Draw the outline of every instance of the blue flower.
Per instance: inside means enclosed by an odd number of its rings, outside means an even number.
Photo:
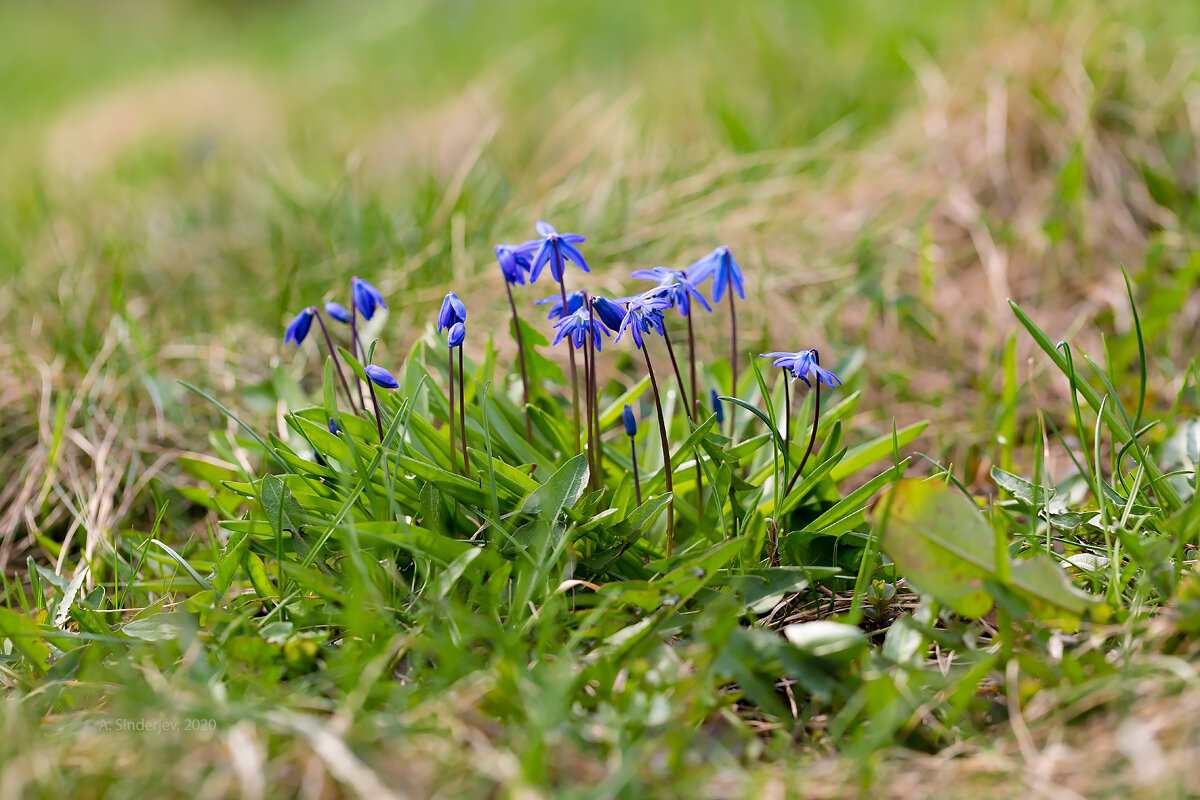
[[[576,349],[583,347],[590,329],[597,350],[601,349],[601,335],[610,336],[608,330],[599,319],[593,319],[586,309],[581,308],[573,313],[560,319],[554,326],[558,331],[551,345],[556,345],[565,338],[570,337],[573,345]]]
[[[724,421],[724,412],[722,402],[716,389],[710,389],[710,402],[716,417],[716,421],[718,425],[722,424]]]
[[[352,303],[363,315],[365,319],[370,320],[378,308],[387,308],[381,293],[373,285],[357,277],[352,277]]]
[[[395,377],[385,369],[376,365],[369,365],[364,368],[364,372],[371,381],[382,388],[389,389],[395,389],[399,388],[399,384]]]
[[[800,379],[811,389],[813,385],[810,380],[814,380],[818,383],[824,383],[831,388],[841,385],[841,381],[831,372],[818,365],[818,355],[816,349],[795,352],[774,352],[760,355],[760,357],[775,359],[773,365],[790,371],[794,379]]]
[[[529,283],[535,282],[545,267],[549,264],[552,277],[561,283],[565,261],[573,261],[584,273],[590,271],[582,255],[575,245],[586,240],[584,236],[573,233],[559,234],[554,227],[544,221],[538,221],[536,227],[537,233],[543,238],[526,243],[522,248],[537,244],[537,248],[531,260],[529,275]]]
[[[670,301],[665,298],[648,293],[632,297],[628,302],[626,314],[621,324],[615,341],[619,341],[626,329],[631,329],[635,343],[640,350],[643,346],[642,333],[656,332],[662,336],[664,331],[664,320],[662,311],[670,307]]]
[[[340,428],[337,423],[333,418],[329,418],[328,423],[328,429],[332,434],[337,435],[340,433]]]
[[[502,272],[506,281],[510,284],[525,284],[530,267],[530,254],[529,243],[517,246],[505,244],[494,245],[494,250]]]
[[[622,418],[625,430],[628,436],[632,437],[636,435],[637,431],[637,421],[630,405],[625,404],[622,411]]]
[[[284,343],[294,342],[299,347],[310,331],[314,315],[314,310],[311,306],[301,311],[286,328]]]
[[[740,298],[744,299],[744,277],[740,267],[727,246],[720,246],[706,256],[698,260],[686,269],[686,273],[693,284],[698,284],[710,277],[713,277],[712,292],[713,302],[720,302],[728,286],[732,286]]]
[[[345,324],[349,323],[351,319],[351,315],[350,311],[340,304],[336,302],[330,301],[325,304],[325,309],[328,315],[335,320]]]
[[[563,304],[561,294],[545,298],[534,302],[535,306],[550,304],[550,312],[547,319],[559,319],[580,309],[583,305],[584,291],[573,291],[566,294],[567,302],[567,310],[565,315],[563,311]]]
[[[595,315],[608,329],[614,333],[618,331],[625,316],[625,310],[617,303],[607,297],[596,296],[591,299]]]
[[[681,314],[685,316],[689,315],[691,299],[695,297],[706,310],[711,312],[712,308],[705,297],[697,288],[686,271],[670,269],[661,266],[650,269],[632,271],[633,278],[658,281],[657,287],[649,292],[664,296],[675,306],[679,308]]]
[[[456,322],[450,327],[448,335],[448,343],[450,348],[457,348],[462,344],[465,338],[465,325],[461,322]]]
[[[464,323],[467,317],[466,307],[454,292],[448,292],[444,298],[437,319],[437,332],[440,333],[451,328],[455,323]]]

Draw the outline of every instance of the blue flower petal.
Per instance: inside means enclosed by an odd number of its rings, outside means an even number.
[[[349,310],[339,303],[332,301],[325,303],[325,309],[328,315],[335,320],[345,324],[349,323],[351,319],[351,315]]]
[[[375,384],[386,389],[395,389],[399,388],[399,383],[392,374],[382,367],[375,365],[369,365],[363,369],[368,378]]]
[[[312,323],[314,312],[311,306],[302,310],[285,329],[285,344],[290,342],[300,346],[308,334]]]
[[[551,252],[552,248],[549,239],[542,240],[531,261],[529,277],[530,284],[536,282],[551,257]]]

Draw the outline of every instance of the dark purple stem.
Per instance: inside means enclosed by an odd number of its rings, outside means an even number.
[[[672,365],[679,389],[681,398],[681,404],[684,411],[685,420],[692,420],[692,411],[689,405],[687,392],[685,390],[685,385],[668,332],[664,325],[663,332],[663,336]]]
[[[594,428],[594,438],[597,487],[603,488],[604,483],[603,468],[603,452],[602,435],[599,418],[597,366],[596,350],[592,341],[591,371],[589,381],[588,391],[592,406],[592,424]],[[596,325],[592,298],[588,297],[587,302],[589,313],[589,326],[593,331]]]
[[[580,451],[580,436],[581,432],[580,421],[579,394],[577,380],[577,368],[574,347],[568,348],[570,363],[572,394],[572,402],[574,426],[574,450],[577,456]],[[559,270],[559,282],[562,305],[560,319],[568,314],[567,300],[565,288],[563,264],[558,251],[558,246],[555,242],[554,247],[555,251],[553,257],[558,262]]]
[[[343,371],[340,359],[330,337],[327,328],[319,311],[313,306],[314,314],[322,330],[327,346],[329,352],[345,391],[350,410],[354,410],[354,404],[353,397]]]
[[[357,332],[357,306],[352,296],[351,306],[352,355],[359,359],[360,364],[366,364],[365,351],[359,339]],[[365,411],[366,407],[365,398],[362,391],[361,381],[357,381],[360,405]]]
[[[685,418],[690,421],[694,419],[694,408],[688,401],[687,395],[684,389],[684,383],[668,333],[664,327],[664,337],[680,390],[683,407],[685,411]],[[703,496],[702,469],[698,450],[694,449],[695,460],[697,507],[698,518],[703,516]]]
[[[449,410],[448,421],[450,429],[450,444],[452,464],[452,471],[457,472],[457,456],[455,444],[455,402],[454,357],[453,348],[448,348],[449,402]]]
[[[506,281],[506,289],[513,318],[515,337],[518,348],[519,362],[522,380],[524,397],[524,413],[527,442],[532,443],[532,435],[531,418],[528,408],[530,401],[529,383],[522,336],[519,319],[511,289],[511,285]]]
[[[692,407],[693,411],[692,418],[696,420],[699,410],[700,401],[698,392],[697,371],[693,317],[691,313],[687,314],[688,327],[688,340],[689,358],[690,384]]]
[[[735,306],[732,289],[728,294],[731,319],[731,360],[730,364],[732,373],[731,397],[737,397],[738,370],[737,322]],[[735,440],[735,426],[734,421],[736,410],[736,404],[730,403],[729,408],[730,432],[731,442]]]
[[[788,380],[789,372],[784,368],[785,392],[785,428],[783,436],[784,448],[783,456],[784,462],[784,475],[788,474],[790,466],[790,433],[791,399],[792,387]]]
[[[789,493],[801,475],[802,471],[814,448],[817,434],[820,406],[821,384],[819,378],[815,385],[815,404],[812,431],[807,449],[801,462],[790,481],[785,490],[785,496]],[[814,349],[814,362],[819,366],[819,356]]]
[[[660,438],[664,464],[664,475],[667,492],[673,494],[668,506],[666,556],[672,555],[674,530],[674,504],[672,470],[667,431],[660,395],[655,375],[648,351],[643,341],[642,351],[650,379],[654,396],[660,432]]]
[[[591,364],[592,360],[591,339],[589,334],[583,348],[583,352],[585,379],[585,416],[587,435],[587,458],[589,469],[589,488],[594,486],[596,471],[593,434],[594,428],[592,421],[592,408],[590,386]]]
[[[460,418],[459,435],[462,451],[464,469],[464,473],[469,476],[470,469],[466,439],[465,410],[465,378],[463,366],[463,349],[461,343],[458,348],[459,394],[459,414]]]
[[[374,411],[374,415],[377,423],[378,433],[381,445],[382,445],[384,437],[383,434],[383,429],[378,401],[374,388],[374,383],[368,380],[368,387],[372,401],[372,406]]]
[[[632,472],[635,488],[636,503],[639,507],[642,502],[640,488],[639,470],[638,465],[636,447],[634,437],[630,436]]]

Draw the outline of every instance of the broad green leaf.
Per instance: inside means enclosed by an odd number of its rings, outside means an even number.
[[[154,615],[130,621],[121,628],[122,632],[128,636],[146,641],[167,641],[174,640],[192,627],[186,615],[175,612],[163,612]]]
[[[939,484],[911,479],[901,482],[879,501],[872,516],[882,527],[881,546],[913,587],[932,596],[966,619],[978,619],[992,608],[992,597],[984,590],[984,582],[991,573],[989,565],[993,557],[993,534],[977,506]]]
[[[1054,486],[1037,487],[1031,482],[997,467],[993,467],[990,473],[993,480],[996,484],[1024,503],[1026,507],[1042,506],[1050,502],[1058,492]]]
[[[43,630],[36,622],[12,610],[0,606],[0,635],[9,639],[16,650],[20,652],[27,662],[37,673],[45,674],[51,654],[49,647],[42,638]]]
[[[307,522],[305,513],[282,480],[275,475],[267,475],[262,479],[260,499],[269,522],[277,535],[285,531],[299,532]]]
[[[994,551],[994,532],[979,508],[967,498],[941,484],[911,479],[902,481],[878,502],[872,514],[873,520],[882,530],[882,547],[913,586],[935,598],[968,620],[985,615],[992,605],[992,597],[986,590],[985,581],[998,581]],[[1064,625],[1075,623],[1084,616],[1106,617],[1108,609],[1099,600],[1071,585],[1069,577],[1043,553],[1033,558],[1010,565],[1010,587],[1030,601],[1039,617]]]
[[[583,493],[586,487],[589,474],[586,455],[581,454],[571,458],[542,485],[527,498],[522,509],[524,513],[535,515],[547,523],[554,524],[563,508],[572,506]]]

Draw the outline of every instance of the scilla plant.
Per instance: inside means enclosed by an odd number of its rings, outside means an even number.
[[[734,354],[742,368],[698,352],[694,314],[714,308],[703,289],[711,277],[717,300],[731,287],[744,296],[745,278],[727,248],[719,248],[687,268],[638,270],[630,277],[655,281],[647,291],[614,299],[568,284],[588,277],[566,271],[568,262],[592,272],[579,249],[585,238],[538,222],[536,240],[497,247],[517,355],[510,369],[499,366],[491,341],[474,340],[464,326],[472,297],[447,294],[430,332],[394,370],[370,363],[376,344],[327,337],[322,402],[285,413],[291,438],[266,437],[259,446],[270,475],[253,480],[225,479],[219,489],[242,500],[247,513],[221,523],[230,538],[219,561],[222,592],[234,591],[242,557],[262,558],[267,576],[244,601],[268,604],[273,614],[311,629],[333,608],[378,607],[395,626],[429,615],[448,625],[459,613],[482,614],[508,636],[532,633],[584,661],[603,651],[645,651],[675,636],[704,638],[717,656],[738,641],[739,657],[710,664],[709,702],[720,704],[718,687],[735,677],[763,708],[779,709],[768,678],[786,660],[813,692],[829,684],[841,661],[865,645],[857,627],[832,623],[833,640],[813,650],[773,633],[758,642],[770,657],[744,649],[754,628],[693,630],[694,610],[716,604],[734,619],[752,621],[787,597],[852,588],[868,541],[867,501],[902,474],[909,461],[897,455],[923,428],[919,425],[846,447],[842,424],[861,399],[857,392],[841,396],[822,414],[818,384],[840,388],[842,380],[816,362],[816,350],[788,352],[782,379],[771,385],[751,354]],[[794,442],[775,412],[812,378],[817,390],[802,398],[810,424]],[[357,299],[370,297],[370,312],[385,308],[383,296],[357,278],[348,317],[369,316]],[[598,366],[621,350],[638,352],[631,372],[603,366],[618,377],[601,385]],[[552,296],[532,302],[521,295],[545,273],[555,284]],[[526,323],[518,309],[531,303],[548,307],[550,317],[540,328]],[[549,356],[564,347],[573,367],[566,376]],[[730,386],[729,395],[711,389],[708,403],[700,403],[700,386]],[[686,352],[671,343],[674,327],[682,326]],[[286,331],[289,343],[305,341],[295,322]],[[303,311],[298,324],[321,317],[314,307]],[[861,474],[870,464],[889,461],[883,472]],[[735,428],[731,407],[749,410]],[[475,365],[466,354],[485,353]],[[817,658],[819,648],[838,658]]]
[[[284,329],[286,348],[318,346],[323,369],[279,389],[290,400],[278,433],[261,433],[200,388],[237,426],[210,438],[215,458],[182,458],[179,465],[202,483],[180,493],[220,519],[212,537],[177,550],[152,534],[122,539],[107,562],[80,563],[70,583],[33,564],[29,588],[4,585],[10,609],[0,609],[0,670],[26,688],[57,682],[58,690],[30,692],[50,709],[67,710],[93,685],[160,686],[142,676],[168,671],[192,687],[188,701],[221,724],[251,717],[276,725],[275,697],[308,714],[374,719],[371,737],[396,740],[458,714],[505,722],[523,781],[543,785],[564,772],[554,755],[571,746],[657,770],[665,747],[682,766],[698,732],[719,716],[747,743],[775,730],[781,749],[810,733],[861,754],[897,742],[930,747],[955,740],[969,723],[986,719],[991,702],[975,690],[1054,645],[1056,666],[1038,674],[1048,687],[1113,675],[1113,661],[1086,643],[1064,652],[1054,637],[1130,604],[1197,590],[1181,577],[1182,549],[1196,528],[1194,473],[1162,472],[1141,442],[1142,410],[1127,418],[1115,389],[1100,393],[1075,373],[1070,349],[1055,347],[1027,317],[1017,315],[1098,419],[1068,506],[1049,487],[997,470],[995,481],[1014,496],[987,512],[942,467],[924,481],[905,475],[912,462],[901,453],[925,427],[920,423],[873,436],[847,428],[861,400],[855,361],[788,341],[771,353],[775,380],[754,353],[733,353],[737,366],[700,349],[694,316],[727,300],[753,286],[725,247],[684,269],[655,268],[630,277],[655,281],[649,290],[619,299],[594,293],[567,264],[584,268],[580,237],[540,224],[534,241],[497,247],[518,354],[510,367],[479,332],[476,300],[451,293],[402,361],[381,360],[365,332],[389,333],[385,294],[361,277],[351,281],[348,308],[333,300],[303,308]],[[542,273],[556,282],[545,320],[523,295]],[[1157,566],[1132,583],[1117,583],[1130,559]],[[1091,594],[1068,579],[1075,562],[1090,564]],[[956,655],[951,669],[925,660],[934,644]],[[1148,539],[1128,532],[1130,518],[1154,532]],[[1195,461],[1190,437],[1179,452]],[[1079,498],[1094,490],[1098,509]]]

